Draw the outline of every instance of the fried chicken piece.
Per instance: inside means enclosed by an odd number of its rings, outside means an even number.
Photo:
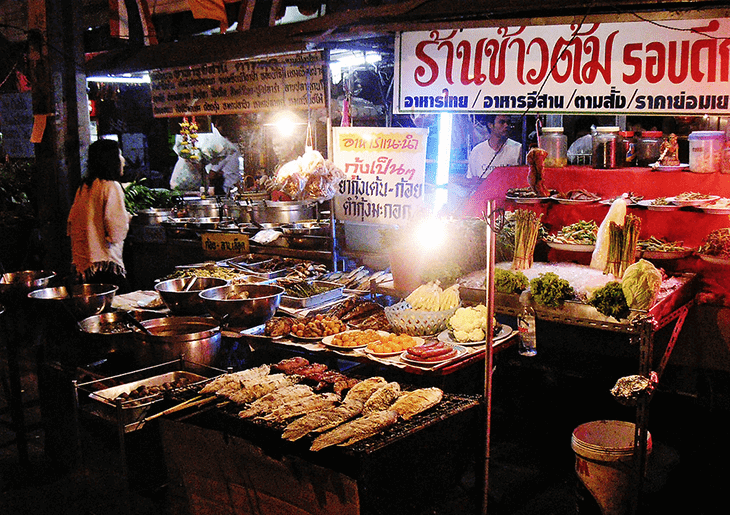
[[[293,357],[291,358],[284,359],[277,363],[271,366],[271,369],[277,371],[282,372],[288,375],[294,374],[298,374],[300,370],[301,370],[310,365],[309,361],[302,357]]]

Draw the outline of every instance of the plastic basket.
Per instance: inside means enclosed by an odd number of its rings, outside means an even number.
[[[438,311],[429,311],[413,309],[408,302],[402,301],[392,306],[387,306],[384,310],[387,318],[390,324],[396,331],[414,336],[424,336],[437,334],[445,329],[448,321],[455,312],[458,306],[448,310]]]

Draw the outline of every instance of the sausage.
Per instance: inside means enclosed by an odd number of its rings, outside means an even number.
[[[433,355],[434,351],[438,355],[451,348],[446,346],[443,342],[436,342],[432,342],[417,346],[409,348],[408,353],[415,356],[422,356]]]

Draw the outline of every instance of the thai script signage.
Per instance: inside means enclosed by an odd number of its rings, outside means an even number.
[[[334,199],[335,216],[338,220],[390,224],[396,225],[408,221],[421,210],[424,202],[424,190],[427,129],[410,128],[360,127],[334,127],[333,161],[347,176],[339,183]]]
[[[231,114],[277,110],[315,109],[324,107],[326,91],[323,72],[324,60],[321,52],[306,52],[302,53],[274,55],[263,59],[242,60],[204,64],[194,66],[151,71],[152,108],[155,117],[174,117],[204,115]]]
[[[713,114],[730,114],[730,18],[698,20],[675,20],[658,22],[594,23],[548,26],[511,26],[456,30],[451,29],[400,33],[396,41],[396,86],[394,108],[397,113],[452,112],[504,112],[521,113],[527,110],[558,113]]]
[[[206,232],[201,234],[202,247],[205,255],[209,257],[222,258],[233,257],[244,253],[248,253],[250,248],[248,235],[243,234],[212,232]]]

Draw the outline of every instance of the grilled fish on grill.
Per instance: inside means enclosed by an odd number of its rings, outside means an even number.
[[[382,410],[372,412],[345,423],[315,438],[310,448],[313,451],[318,451],[332,445],[336,445],[347,446],[381,432],[384,429],[396,423],[398,419],[398,415],[395,411]]]
[[[278,406],[284,403],[312,395],[312,390],[309,386],[301,384],[297,384],[277,389],[252,402],[249,407],[239,412],[239,417],[244,418],[248,418],[270,412]]]
[[[346,395],[344,401],[345,404],[351,402],[358,402],[364,404],[376,390],[386,385],[387,381],[383,377],[375,376],[376,377],[371,377],[361,381],[352,387]]]
[[[220,376],[215,379],[202,388],[199,393],[202,394],[215,393],[219,395],[225,395],[226,389],[234,390],[239,389],[241,383],[250,379],[261,378],[267,376],[270,371],[270,366],[265,364],[260,366]]]
[[[282,423],[286,421],[309,413],[334,407],[340,400],[339,396],[332,393],[316,394],[312,393],[311,395],[288,401],[283,404],[278,406],[269,413],[258,418],[267,422]]]
[[[395,382],[390,382],[373,393],[366,402],[363,411],[366,414],[376,411],[386,410],[392,405],[401,394],[401,389],[399,383]]]
[[[361,414],[364,406],[363,402],[355,402],[355,401],[327,409],[310,413],[290,423],[285,429],[281,437],[290,441],[295,441],[312,432],[322,432],[335,427]]]
[[[443,392],[440,388],[431,387],[429,388],[423,388],[403,393],[388,409],[397,412],[403,420],[408,420],[414,416],[438,404],[443,399]]]
[[[229,400],[237,404],[246,404],[262,397],[265,395],[283,387],[289,386],[298,382],[300,378],[297,376],[288,376],[284,374],[274,374],[263,378],[250,380],[243,383],[240,389],[226,394]]]

